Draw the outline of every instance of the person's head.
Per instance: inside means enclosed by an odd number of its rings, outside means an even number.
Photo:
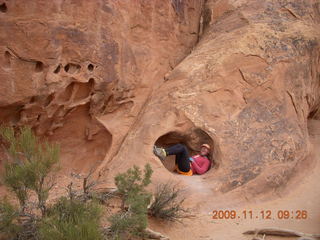
[[[209,144],[202,144],[201,147],[200,151],[200,155],[205,156],[209,156],[209,155],[211,148]]]

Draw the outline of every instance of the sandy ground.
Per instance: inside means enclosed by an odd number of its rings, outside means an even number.
[[[310,139],[313,146],[313,150],[310,157],[310,161],[304,166],[300,166],[301,171],[287,186],[283,191],[271,193],[266,196],[255,199],[249,199],[244,196],[239,195],[239,192],[222,195],[216,195],[206,187],[202,185],[201,178],[194,177],[183,179],[190,182],[190,186],[197,193],[190,197],[198,196],[198,200],[193,208],[197,213],[195,217],[186,219],[181,223],[162,223],[150,221],[150,227],[165,234],[174,240],[182,239],[211,240],[241,239],[246,240],[252,239],[252,235],[242,235],[244,231],[267,227],[275,227],[294,230],[306,233],[315,233],[320,234],[320,207],[319,203],[320,195],[320,189],[319,185],[320,179],[320,121],[311,120],[309,125]],[[213,219],[213,210],[219,211],[234,210],[237,214],[236,219]],[[281,213],[285,210],[289,211],[289,216],[287,219],[279,219],[277,215],[281,218]],[[296,239],[293,238],[268,236],[264,239]],[[306,211],[306,219],[298,219],[302,211]],[[261,211],[264,211],[264,216],[271,212],[270,219],[263,219]],[[247,219],[244,219],[244,215],[243,211],[246,211]],[[252,219],[249,212],[252,211]]]

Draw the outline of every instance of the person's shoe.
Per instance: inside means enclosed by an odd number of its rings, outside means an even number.
[[[153,149],[153,153],[162,161],[166,158],[167,154],[166,155],[165,149],[154,146]]]

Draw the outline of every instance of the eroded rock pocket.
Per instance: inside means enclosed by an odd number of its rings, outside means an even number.
[[[211,163],[210,167],[208,171],[209,171],[213,168],[217,168],[219,165],[219,161],[217,151],[217,145],[213,139],[203,130],[199,128],[193,128],[186,132],[174,131],[169,132],[161,136],[156,140],[155,144],[157,147],[161,147],[167,149],[172,146],[177,144],[181,144],[187,148],[188,154],[191,157],[200,154],[201,144],[208,144],[211,149],[209,153],[208,157]],[[163,165],[171,172],[174,172],[175,169],[176,157],[175,155],[171,155],[166,157],[164,161],[162,161]]]
[[[7,7],[6,3],[2,3],[0,6],[0,10],[1,12],[6,13],[7,11]]]

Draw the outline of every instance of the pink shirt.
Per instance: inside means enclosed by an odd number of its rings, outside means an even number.
[[[191,167],[193,174],[201,174],[199,175],[206,173],[210,166],[210,160],[207,158],[203,156],[199,155],[196,155],[191,157],[195,160],[192,162],[191,163]]]

